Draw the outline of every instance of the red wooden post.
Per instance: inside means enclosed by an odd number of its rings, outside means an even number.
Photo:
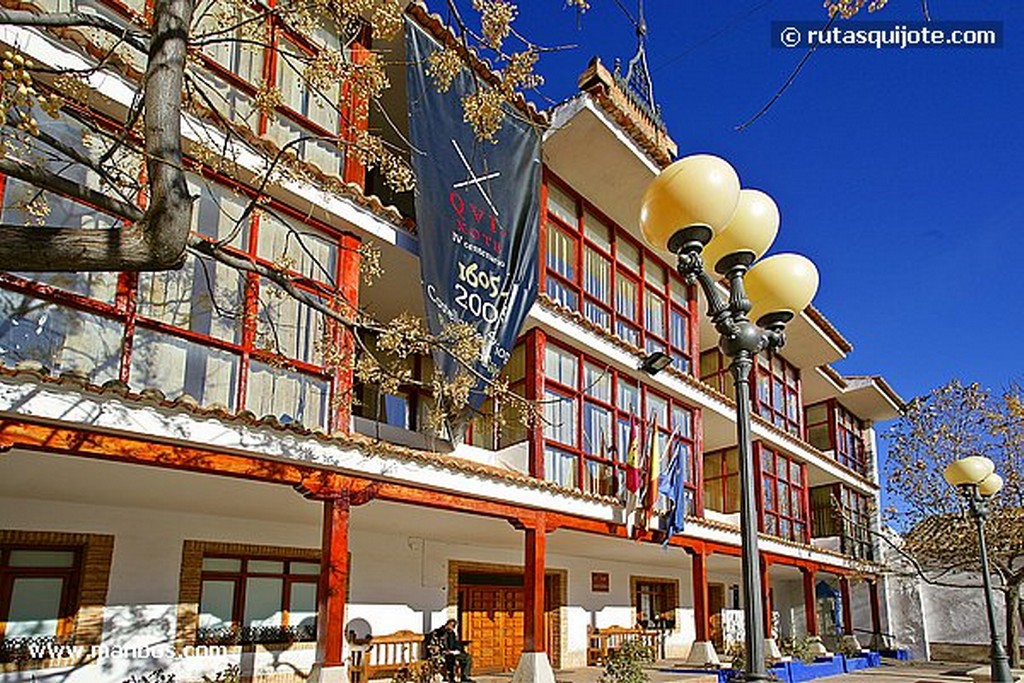
[[[335,383],[335,395],[338,407],[335,416],[336,430],[343,433],[349,433],[351,425],[351,408],[353,403],[354,363],[355,342],[351,330],[339,329],[335,339],[340,346],[339,358],[343,359],[338,367]],[[360,253],[361,240],[356,236],[346,233],[341,236],[339,256],[340,256],[338,283],[339,299],[338,309],[344,315],[352,317],[359,305]]]
[[[545,612],[544,585],[546,553],[546,531],[544,518],[540,517],[535,523],[524,525],[525,535],[525,565],[524,636],[524,652],[545,652],[546,647],[545,630]]]
[[[841,576],[839,580],[841,595],[843,629],[844,635],[852,635],[853,633],[850,585],[847,577]]]
[[[355,130],[364,131],[368,128],[367,115],[369,104],[353,87],[350,79],[342,83],[341,94],[341,104],[342,110],[340,135],[345,146],[343,170],[343,179],[348,183],[354,183],[364,189],[366,180],[366,168],[351,148],[357,138]],[[365,64],[370,54],[369,46],[369,36],[365,33],[350,47],[349,56],[352,64],[357,65]]]
[[[701,408],[695,408],[694,413],[694,420],[693,427],[695,438],[693,455],[694,459],[695,481],[696,485],[694,495],[694,516],[704,517],[704,468],[703,464],[704,454],[704,439],[703,416]],[[694,358],[699,358],[699,352]]]
[[[348,493],[342,493],[337,496],[323,500],[321,563],[319,582],[317,634],[317,662],[323,669],[343,666],[343,634],[349,566],[348,561],[348,541],[350,501]]]
[[[773,638],[772,619],[771,588],[769,572],[769,562],[762,558],[760,566],[761,580],[762,602],[764,606],[764,616],[765,638]]]
[[[872,625],[872,633],[878,635],[882,634],[881,619],[881,614],[879,594],[877,581],[870,581],[868,585]]]
[[[540,401],[544,395],[544,360],[546,341],[546,335],[544,331],[535,327],[527,332],[525,342],[526,399],[533,401]],[[531,476],[542,479],[545,477],[544,466],[543,432],[543,422],[539,420],[529,427],[529,471]]]
[[[803,583],[804,602],[806,630],[808,636],[815,636],[819,635],[816,604],[816,571],[806,568],[801,568]]]
[[[702,549],[692,554],[692,575],[695,625],[695,640],[699,642],[706,642],[710,640],[710,622],[707,568],[707,553]]]

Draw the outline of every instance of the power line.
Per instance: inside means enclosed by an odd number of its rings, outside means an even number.
[[[773,0],[763,0],[744,13],[731,21],[724,26],[688,48],[682,52],[670,58],[652,70],[654,72],[659,71],[673,64],[717,38],[731,30],[741,23],[750,16],[773,2]]]

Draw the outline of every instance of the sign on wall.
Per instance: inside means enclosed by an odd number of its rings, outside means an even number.
[[[608,593],[610,589],[610,577],[608,573],[604,572],[591,572],[591,579],[592,584],[591,589],[593,593]]]
[[[464,66],[444,94],[427,72],[428,56],[441,48],[418,25],[407,19],[406,30],[408,100],[413,168],[417,179],[415,201],[422,283],[426,304],[426,316],[430,332],[437,335],[452,324],[467,323],[481,335],[484,345],[475,369],[484,379],[494,378],[506,364],[521,327],[537,293],[537,277],[541,132],[520,115],[507,115],[493,142],[478,140],[471,126],[465,122],[461,99],[484,85]],[[450,380],[461,370],[457,362],[448,352],[435,352],[435,363]],[[484,398],[481,379],[469,403],[478,408]]]

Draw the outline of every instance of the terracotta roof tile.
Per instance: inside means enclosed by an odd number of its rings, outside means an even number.
[[[543,490],[579,499],[617,505],[621,504],[617,499],[562,487],[555,483],[496,466],[478,463],[459,457],[400,446],[358,434],[328,434],[319,429],[313,430],[297,422],[283,423],[274,415],[266,415],[258,418],[250,411],[231,412],[225,406],[217,404],[202,407],[191,395],[185,394],[169,400],[160,389],[150,388],[134,391],[115,379],[100,386],[83,381],[81,377],[69,372],[54,377],[37,361],[22,361],[14,368],[0,367],[0,377],[14,378],[23,381],[31,381],[106,397],[115,397],[129,404],[154,407],[164,410],[175,410],[198,416],[217,419],[224,422],[271,429],[314,438],[340,447],[353,448],[369,455],[380,455],[430,465],[496,480],[500,480],[529,488]]]

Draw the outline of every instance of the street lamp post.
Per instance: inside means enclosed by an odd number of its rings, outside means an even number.
[[[818,274],[811,261],[795,254],[781,254],[753,263],[770,247],[778,230],[779,212],[771,198],[756,190],[741,189],[735,172],[726,161],[710,155],[696,155],[676,161],[658,175],[644,194],[640,222],[645,240],[654,247],[677,255],[677,270],[689,284],[699,283],[708,303],[708,315],[719,335],[718,348],[731,359],[730,370],[734,381],[737,416],[736,427],[739,458],[742,580],[745,599],[745,680],[766,680],[763,600],[760,591],[757,508],[751,433],[751,374],[757,353],[777,350],[785,344],[784,325],[811,302],[818,285]],[[728,299],[721,294],[714,279],[705,269],[705,261],[729,283]]]
[[[1003,482],[1002,478],[994,472],[995,467],[992,461],[982,456],[970,456],[953,462],[944,470],[944,477],[949,484],[955,487],[966,501],[976,525],[979,543],[982,573],[990,635],[991,680],[995,683],[1012,683],[1013,679],[1007,654],[996,630],[996,617],[990,575],[990,570],[984,532],[984,523],[989,511],[989,500],[1002,488]]]

